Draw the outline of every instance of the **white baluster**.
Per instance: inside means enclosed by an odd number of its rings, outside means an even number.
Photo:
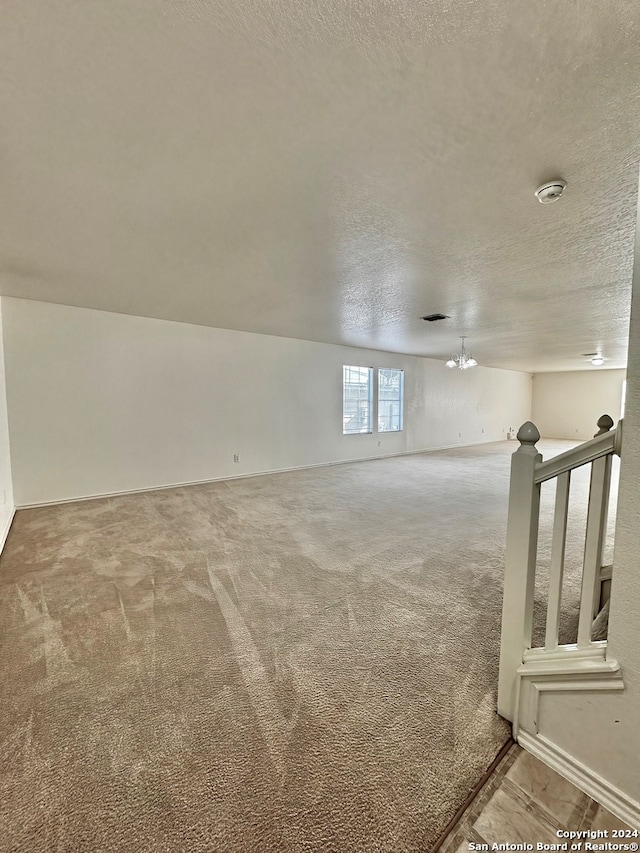
[[[605,475],[603,488],[605,502],[603,522],[603,530],[601,552],[599,560],[598,579],[595,586],[594,611],[594,619],[597,614],[603,605],[603,585],[606,581],[610,587],[610,576],[603,580],[602,571],[604,559],[604,553],[606,545],[606,529],[608,517],[608,505],[611,488],[611,473],[612,459],[608,456],[608,463]],[[614,422],[610,415],[604,414],[597,420],[598,432],[593,436],[596,437],[610,431],[614,427]],[[619,456],[619,447],[616,445],[619,438],[621,441],[622,425],[621,420],[618,425],[618,429],[614,431],[615,435],[614,451]]]
[[[600,574],[607,522],[611,469],[611,454],[594,460],[592,465],[586,533],[578,633],[578,648],[587,648],[591,642],[591,626],[599,606]]]
[[[507,719],[514,720],[517,678],[516,670],[522,664],[524,653],[530,646],[531,638],[539,514],[540,486],[535,483],[535,467],[543,460],[535,445],[541,435],[533,423],[527,421],[518,432],[517,437],[521,445],[512,456],[506,551],[499,683],[498,692],[498,712]]]
[[[570,471],[566,471],[557,478],[550,573],[545,643],[545,650],[555,651],[558,646],[559,627],[565,553],[570,482]]]

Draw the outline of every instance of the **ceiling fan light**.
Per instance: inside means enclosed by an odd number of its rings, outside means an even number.
[[[592,365],[596,366],[600,366],[604,364],[605,358],[601,355],[595,355],[591,360]]]
[[[446,367],[451,368],[455,368],[456,366],[456,361],[452,358],[446,362]]]
[[[476,360],[472,357],[467,360],[465,367],[474,367],[478,364]]]

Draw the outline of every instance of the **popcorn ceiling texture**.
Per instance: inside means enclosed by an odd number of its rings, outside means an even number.
[[[577,3],[564,0],[414,0],[330,2],[311,0],[111,0],[25,0],[2,4],[0,114],[3,118],[0,167],[0,294],[43,301],[339,344],[446,358],[466,333],[481,364],[530,371],[589,368],[580,355],[603,347],[609,367],[624,367],[627,345],[640,120],[640,5],[634,0]],[[532,195],[539,184],[556,176],[568,180],[568,190],[560,203],[542,207]],[[427,331],[419,317],[434,310],[452,317]]]
[[[509,726],[495,712],[509,459],[516,443],[503,443],[19,511],[0,562],[0,623],[4,645],[0,668],[4,702],[0,722],[1,761],[0,834],[2,849],[17,851],[248,851],[428,851],[510,734]],[[543,502],[543,529],[551,523],[552,501]],[[579,488],[578,504],[583,507],[587,484]],[[553,453],[568,446],[556,441]]]

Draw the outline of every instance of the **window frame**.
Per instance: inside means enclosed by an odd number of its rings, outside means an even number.
[[[378,368],[377,373],[377,409],[376,414],[377,432],[384,434],[403,432],[404,427],[404,370],[400,368]],[[381,380],[382,373],[398,373],[400,378],[398,392],[398,399],[385,400],[381,398],[381,390],[383,387]],[[396,428],[385,429],[380,427],[381,419],[381,403],[393,403],[398,402],[397,418],[399,426]]]
[[[349,364],[342,364],[342,436],[381,434],[385,435],[404,432],[404,386],[405,372],[403,368],[393,367],[374,367],[365,365]],[[365,383],[347,382],[347,370],[360,371],[366,371],[368,376],[368,396],[354,395],[350,401],[355,410],[349,413],[345,412],[347,401],[347,385],[357,388],[359,384],[363,387]],[[398,399],[385,400],[381,398],[382,374],[395,372],[400,376]],[[390,429],[381,428],[380,419],[381,403],[394,403],[398,403],[398,409],[393,418],[397,418],[398,428]],[[368,407],[368,422],[365,428],[346,430],[347,419],[358,417],[359,403],[366,403]]]
[[[342,415],[343,421],[342,432],[343,436],[364,435],[372,435],[374,431],[374,427],[376,412],[374,412],[374,405],[375,401],[374,386],[375,379],[374,368],[370,366],[349,364],[343,364],[342,376],[343,378],[342,384],[343,388],[342,398],[343,402],[342,409]],[[345,419],[357,416],[357,412],[350,414],[345,413],[345,405],[347,402],[347,386],[357,387],[358,383],[351,382],[347,384],[347,370],[367,371],[368,379],[367,387],[368,393],[367,398],[356,397],[351,402],[358,404],[366,401],[368,408],[367,429],[346,430],[347,423]]]

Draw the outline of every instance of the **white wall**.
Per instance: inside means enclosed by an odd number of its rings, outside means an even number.
[[[596,368],[586,371],[535,374],[533,380],[532,419],[544,437],[553,438],[586,440],[593,437],[597,430],[596,423],[601,414],[610,414],[616,423],[620,416],[623,382],[626,376],[626,370],[606,370]]]
[[[610,612],[608,656],[620,662],[625,688],[622,693],[593,692],[577,694],[542,694],[539,722],[540,733],[584,765],[592,775],[603,779],[635,805],[636,813],[640,815],[640,677],[640,500],[640,342],[640,224],[636,232],[635,257],[627,377],[627,387],[620,469],[620,476]]]
[[[499,440],[531,415],[531,380],[528,374],[483,368],[451,372],[441,361],[149,319],[11,298],[5,298],[4,314],[7,386],[15,498],[17,506],[267,471],[453,445]],[[405,369],[405,430],[398,434],[342,436],[342,365],[346,363]],[[233,463],[234,452],[240,454],[240,464]]]
[[[4,354],[2,327],[2,319],[3,299],[0,297],[0,552],[4,545],[14,513],[11,467],[5,381]]]

